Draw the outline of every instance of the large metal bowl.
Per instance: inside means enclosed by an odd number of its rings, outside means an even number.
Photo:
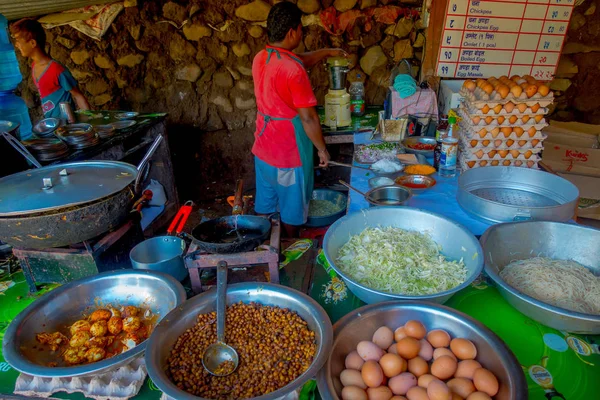
[[[485,261],[485,271],[494,281],[502,296],[515,308],[532,319],[558,330],[584,334],[600,334],[600,316],[575,312],[553,306],[526,295],[509,285],[500,277],[499,272],[511,262],[538,256],[575,261],[590,269],[596,276],[600,276],[600,230],[579,225],[547,221],[530,221],[526,222],[498,224],[491,227],[484,233],[480,240]]]
[[[330,265],[344,280],[350,290],[359,298],[367,304],[393,300],[425,300],[443,304],[454,294],[472,283],[481,272],[483,268],[483,259],[481,247],[476,238],[463,226],[443,216],[424,210],[408,207],[374,207],[346,215],[332,225],[325,235],[323,249],[326,258]],[[437,294],[414,296],[388,293],[376,290],[362,285],[354,281],[341,271],[338,266],[337,259],[340,248],[349,240],[351,236],[360,234],[367,227],[386,227],[390,226],[412,231],[417,231],[428,234],[441,248],[441,253],[451,260],[458,260],[463,259],[467,269],[467,277],[464,283],[452,289]]]
[[[35,335],[43,331],[47,332],[64,331],[66,326],[81,318],[82,314],[89,313],[91,307],[98,305],[143,305],[162,318],[186,299],[185,290],[177,280],[166,274],[152,271],[122,270],[104,273],[74,281],[55,289],[41,297],[20,313],[10,324],[4,336],[2,349],[5,360],[15,369],[26,374],[42,377],[69,377],[95,375],[122,366],[143,353],[148,341],[143,342],[132,349],[111,358],[94,363],[69,367],[47,367],[46,363],[54,360],[57,355],[49,358],[47,353],[41,353],[32,361],[22,352],[22,348],[29,348],[36,343]]]
[[[525,377],[518,361],[511,351],[500,338],[482,324],[462,313],[444,306],[423,302],[388,302],[362,307],[346,315],[334,325],[334,344],[328,361],[318,375],[317,380],[319,392],[324,399],[340,400],[342,387],[338,377],[345,368],[344,363],[346,355],[355,349],[359,341],[371,339],[376,329],[384,325],[389,327],[393,330],[411,320],[420,320],[429,330],[439,328],[448,331],[452,337],[460,337],[470,339],[478,349],[477,361],[496,375],[500,384],[499,391],[494,400],[518,400],[527,399],[528,395]]]
[[[232,284],[227,287],[227,303],[232,304],[240,301],[246,303],[253,302],[290,309],[295,312],[308,323],[308,327],[314,332],[317,343],[317,352],[312,364],[304,373],[285,387],[254,399],[259,400],[273,400],[293,391],[300,387],[315,375],[327,361],[333,340],[332,327],[329,318],[321,306],[305,294],[284,286],[267,283],[249,283]],[[173,399],[184,400],[196,400],[200,398],[182,390],[172,383],[165,371],[167,367],[167,360],[173,347],[179,336],[194,325],[198,314],[216,311],[216,292],[215,290],[194,297],[167,315],[155,329],[147,343],[147,350],[145,358],[147,369],[150,377],[157,387]]]
[[[346,213],[347,203],[347,195],[338,191],[327,189],[315,189],[313,191],[311,200],[327,200],[339,207],[339,211],[329,215],[319,216],[310,216],[310,210],[307,221],[305,225],[311,227],[320,227],[330,225]]]

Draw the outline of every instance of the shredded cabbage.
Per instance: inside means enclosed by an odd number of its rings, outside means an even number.
[[[336,213],[342,209],[339,205],[327,200],[321,200],[311,199],[309,205],[309,211],[308,215],[312,217],[318,217],[331,215]]]
[[[338,265],[341,271],[360,284],[376,290],[395,294],[412,295],[422,295],[439,293],[453,288],[465,282],[467,275],[467,270],[462,258],[458,261],[448,261],[440,252],[441,248],[430,236],[417,232],[391,227],[366,228],[360,235],[353,235],[348,242],[341,247],[337,259]]]

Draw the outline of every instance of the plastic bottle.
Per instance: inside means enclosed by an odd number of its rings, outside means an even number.
[[[448,119],[448,133],[447,137],[442,139],[441,148],[441,154],[439,164],[439,175],[443,177],[454,177],[456,174],[458,151],[458,127],[456,123],[456,118],[451,115]]]
[[[0,120],[6,120],[20,124],[19,133],[19,139],[22,140],[29,138],[32,133],[32,127],[28,109],[24,101],[13,93],[22,80],[22,76],[20,72],[18,63],[14,48],[9,39],[8,27],[8,23],[5,17],[0,14]]]
[[[365,115],[365,103],[364,99],[365,93],[364,85],[361,81],[351,82],[351,85],[349,89],[349,93],[351,97],[351,112],[352,116],[359,117]],[[356,78],[360,79],[362,75],[358,74]]]

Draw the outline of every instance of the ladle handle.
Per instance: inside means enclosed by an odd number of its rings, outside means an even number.
[[[366,198],[366,194],[342,180],[339,180],[339,183],[348,188],[357,192],[358,193],[362,195]]]
[[[227,276],[228,268],[226,261],[219,261],[217,265],[217,341],[225,344],[225,333],[226,309]]]

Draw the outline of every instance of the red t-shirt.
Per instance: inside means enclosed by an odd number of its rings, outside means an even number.
[[[254,58],[252,69],[257,106],[258,110],[256,123],[255,142],[252,151],[255,156],[268,164],[278,168],[293,168],[302,166],[292,121],[270,120],[263,132],[264,124],[264,118],[261,113],[274,118],[287,118],[291,119],[298,115],[297,109],[316,106],[317,101],[312,89],[308,75],[302,64],[297,61],[298,57],[290,51],[284,49],[266,46],[277,50],[280,55],[279,59],[276,52],[272,52],[267,65],[268,54],[266,50],[260,51]]]

